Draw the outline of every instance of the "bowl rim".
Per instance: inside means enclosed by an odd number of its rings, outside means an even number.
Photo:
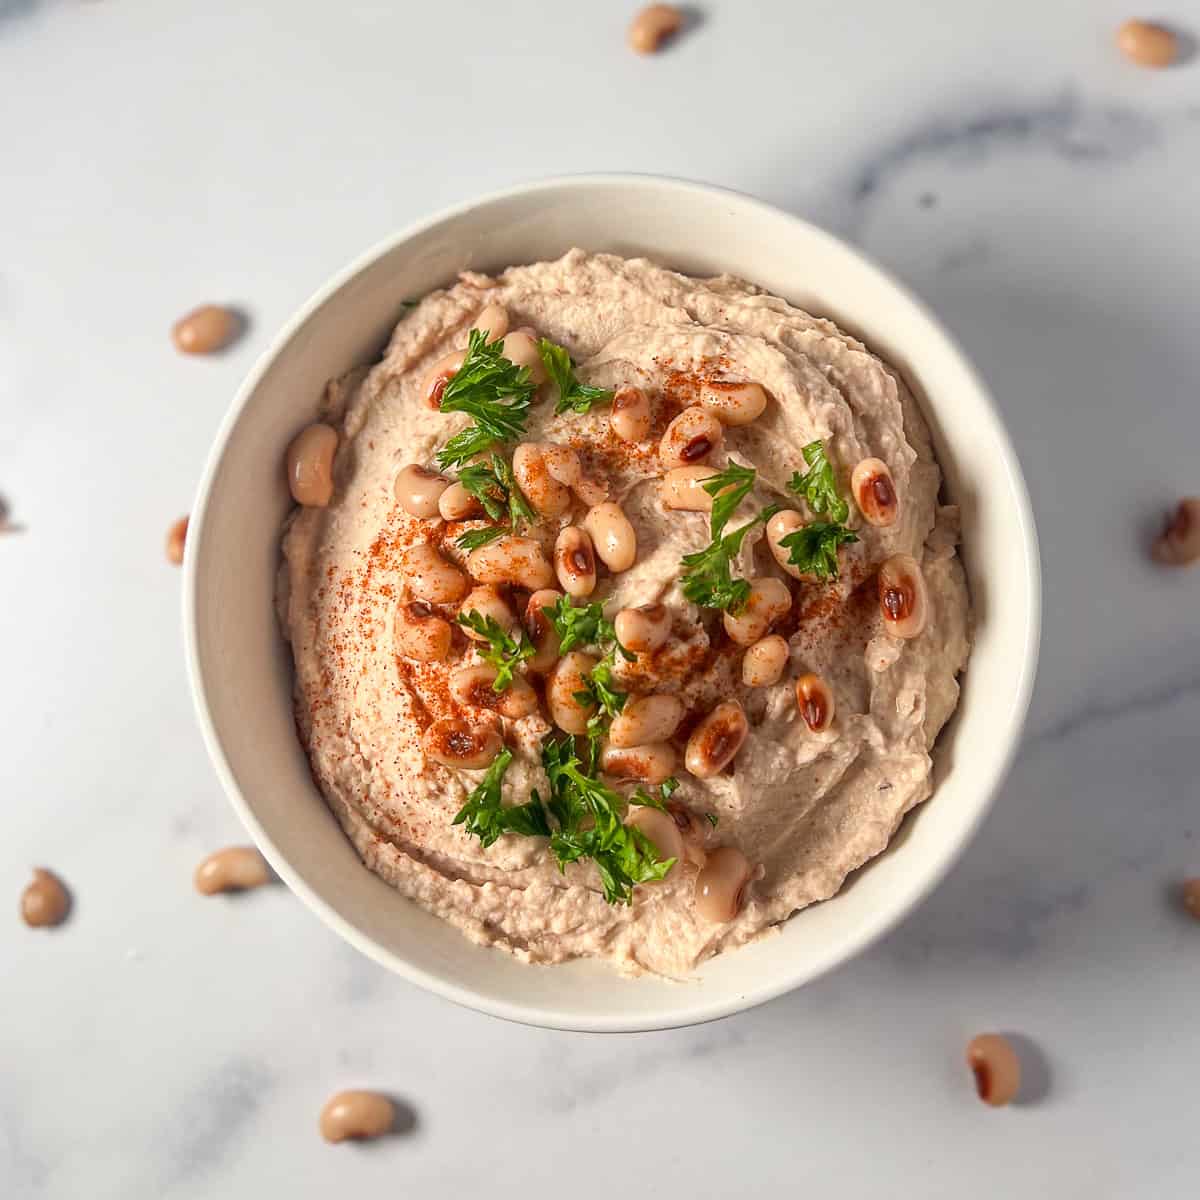
[[[735,189],[673,176],[625,172],[595,172],[553,176],[519,183],[452,204],[381,239],[336,272],[291,315],[248,371],[219,425],[209,450],[192,507],[189,542],[198,546],[203,538],[208,504],[227,446],[242,414],[272,364],[317,310],[378,260],[425,231],[481,207],[540,192],[618,186],[696,196],[711,201],[736,202],[751,214],[792,222],[892,290],[913,309],[940,356],[952,359],[973,387],[1002,452],[1002,468],[1012,494],[1024,557],[1027,621],[1019,671],[1003,734],[1009,741],[991,779],[981,789],[973,814],[939,850],[933,866],[898,895],[894,904],[861,922],[853,935],[837,943],[821,960],[725,999],[699,1004],[686,1002],[690,989],[680,988],[681,1005],[650,1020],[613,1013],[602,1018],[574,1016],[568,1009],[510,1002],[452,982],[416,966],[381,945],[344,918],[294,871],[242,794],[213,721],[199,655],[197,617],[198,555],[185,553],[182,605],[185,659],[195,711],[207,752],[231,805],[274,871],[326,925],[373,961],[423,989],[472,1010],[529,1026],[591,1032],[637,1032],[698,1025],[754,1008],[818,978],[861,953],[910,914],[947,874],[985,818],[1015,759],[1032,695],[1040,649],[1042,593],[1039,543],[1030,497],[1020,463],[991,393],[962,348],[928,306],[890,272],[855,247],[807,219]]]

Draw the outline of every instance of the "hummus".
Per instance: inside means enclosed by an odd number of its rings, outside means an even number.
[[[930,748],[955,707],[968,649],[969,601],[957,547],[958,510],[939,503],[940,475],[924,418],[899,374],[838,327],[736,278],[690,279],[650,262],[573,250],[558,261],[511,268],[495,278],[471,273],[421,301],[399,323],[379,364],[328,385],[321,418],[339,431],[329,505],[296,509],[284,530],[279,610],[294,655],[296,722],[318,786],[365,864],[404,895],[481,943],[537,964],[598,956],[623,971],[683,978],[704,959],[757,938],[813,902],[834,896],[850,873],[884,850],[905,814],[932,793]],[[675,695],[686,713],[674,737],[678,803],[694,844],[662,881],[639,885],[629,905],[606,903],[596,868],[585,858],[560,869],[545,837],[506,834],[486,848],[453,820],[484,772],[444,766],[427,753],[426,729],[445,717],[499,732],[514,758],[502,782],[506,804],[549,793],[540,748],[553,729],[545,704],[514,718],[464,705],[449,688],[452,673],[482,660],[459,628],[444,661],[417,661],[397,652],[396,608],[413,597],[405,551],[430,543],[451,563],[466,562],[454,536],[482,524],[411,516],[393,496],[397,472],[407,464],[434,465],[437,450],[471,418],[429,407],[429,371],[449,353],[464,347],[477,316],[487,305],[503,305],[512,329],[526,327],[570,352],[579,382],[599,388],[641,387],[651,406],[650,436],[632,443],[615,436],[609,404],[555,416],[554,384],[545,384],[530,406],[524,441],[575,447],[587,478],[623,510],[637,535],[636,562],[618,574],[599,567],[594,593],[609,618],[631,606],[662,604],[671,616],[667,643],[631,664],[617,657],[613,675],[631,699],[654,692]],[[769,397],[762,414],[748,424],[726,424],[722,443],[705,460],[714,472],[733,463],[757,469],[757,480],[726,528],[734,531],[772,503],[821,521],[787,483],[808,468],[801,448],[823,442],[858,541],[840,546],[837,579],[799,580],[781,568],[759,522],[744,539],[733,567],[744,579],[774,578],[787,585],[792,606],[770,629],[787,640],[787,664],[777,684],[750,688],[743,683],[743,646],[729,639],[719,611],[697,608],[681,591],[681,559],[710,545],[709,513],[666,509],[659,442],[670,419],[699,401],[712,381],[756,381]],[[742,705],[749,732],[730,766],[704,779],[686,770],[682,747],[703,716],[730,699]],[[879,566],[896,555],[912,556],[923,574],[927,611],[918,636],[894,637],[879,600]],[[697,909],[698,863],[727,845],[738,848],[753,868],[730,921],[707,920]],[[851,495],[851,473],[868,458],[886,464],[899,513],[888,526],[869,523]],[[815,674],[836,703],[832,723],[814,733],[797,700],[797,679]],[[573,507],[524,531],[551,555],[559,529],[582,520],[589,504],[574,496]],[[512,606],[520,614],[528,594],[517,589]],[[525,671],[541,701],[542,678]],[[432,608],[453,619],[454,603]]]

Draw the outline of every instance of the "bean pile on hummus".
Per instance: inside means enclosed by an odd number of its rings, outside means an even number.
[[[699,961],[762,935],[808,904],[834,895],[849,873],[883,850],[906,812],[931,794],[931,746],[955,707],[968,648],[969,599],[956,549],[958,512],[938,501],[940,477],[924,419],[899,374],[835,326],[731,276],[692,280],[649,262],[573,250],[558,261],[511,268],[496,278],[470,273],[416,304],[398,324],[381,363],[328,385],[320,422],[300,432],[288,452],[289,481],[299,505],[285,525],[279,608],[295,659],[297,724],[318,785],[368,868],[470,937],[536,964],[599,956],[626,972],[684,978]]]

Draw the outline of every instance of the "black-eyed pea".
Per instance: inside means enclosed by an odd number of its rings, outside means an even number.
[[[538,386],[545,383],[548,377],[544,363],[539,352],[538,339],[527,329],[519,329],[506,335],[503,344],[503,356],[516,365],[529,367],[531,381]]]
[[[439,516],[439,504],[442,496],[452,483],[447,477],[418,464],[408,464],[397,472],[393,487],[394,498],[409,515],[423,519]]]
[[[585,598],[594,591],[596,583],[596,568],[595,555],[591,538],[585,530],[577,526],[567,526],[561,530],[556,540],[554,555],[554,563],[559,584],[567,594],[574,598]]]
[[[748,724],[742,705],[735,700],[727,700],[717,705],[691,733],[685,751],[685,765],[688,771],[698,778],[709,778],[719,773],[732,761],[744,743],[748,733]]]
[[[508,332],[509,326],[509,318],[507,310],[504,306],[498,303],[489,303],[479,313],[474,323],[474,327],[487,335],[487,342],[493,342],[498,339],[503,339]]]
[[[503,747],[502,737],[492,718],[487,722],[456,717],[444,717],[434,720],[422,734],[422,749],[427,757],[445,766],[462,769],[481,769],[489,765]]]
[[[772,623],[786,614],[791,606],[791,592],[783,581],[774,577],[761,577],[751,581],[749,595],[743,608],[736,614],[728,612],[723,613],[723,625],[728,636],[738,645],[749,646],[763,638]]]
[[[741,851],[731,846],[722,846],[708,853],[706,863],[697,876],[694,889],[694,902],[697,915],[711,923],[727,923],[733,920],[741,910],[752,873],[750,863]]]
[[[700,465],[674,467],[664,475],[661,486],[661,498],[665,507],[672,510],[703,512],[711,512],[714,498],[702,485],[716,473],[712,467]]]
[[[418,600],[401,602],[397,607],[393,625],[393,638],[396,651],[400,656],[422,662],[432,662],[443,661],[448,655],[452,639],[452,631],[449,622],[435,612],[428,602]]]
[[[552,586],[555,577],[553,569],[536,541],[525,537],[506,535],[469,553],[466,563],[469,574],[480,583],[517,586],[533,591]]]
[[[609,744],[622,749],[651,743],[665,742],[673,735],[683,718],[685,709],[678,697],[667,693],[659,693],[628,700],[619,714],[613,718],[609,731]]]
[[[670,815],[658,809],[647,806],[635,806],[630,809],[625,821],[625,825],[637,829],[648,838],[658,852],[660,861],[674,859],[676,864],[671,870],[670,875],[685,858],[685,848],[683,838],[675,822]]]
[[[194,885],[197,891],[205,895],[243,891],[263,886],[271,882],[274,877],[262,854],[253,846],[230,846],[212,853],[201,861],[194,872]]]
[[[1124,22],[1117,30],[1116,43],[1119,50],[1128,60],[1142,67],[1161,68],[1169,66],[1177,60],[1180,50],[1180,41],[1177,35],[1167,27],[1143,20],[1131,19]]]
[[[527,442],[518,445],[513,452],[512,465],[513,475],[518,486],[531,505],[541,516],[551,519],[560,516],[570,508],[572,500],[570,487],[555,478],[549,471],[543,446],[537,443]]]
[[[652,423],[650,402],[646,394],[641,388],[634,386],[626,386],[617,390],[612,401],[610,413],[610,427],[617,438],[626,443],[632,443],[645,440],[649,435]]]
[[[448,353],[437,360],[427,372],[421,384],[421,395],[427,408],[439,410],[446,386],[462,366],[467,354],[465,348]]]
[[[23,891],[20,900],[20,915],[29,927],[53,927],[62,923],[69,914],[71,903],[70,894],[60,879],[52,872],[44,868],[34,868],[33,878]]]
[[[683,410],[668,425],[660,441],[659,458],[664,470],[703,463],[723,443],[723,427],[716,417],[701,407],[693,406]]]
[[[331,500],[334,486],[332,470],[334,456],[338,443],[338,434],[331,426],[318,422],[307,426],[299,432],[289,445],[286,458],[287,475],[290,491],[296,503],[306,507],[326,507]]]
[[[401,557],[401,569],[405,584],[415,598],[434,604],[456,603],[466,595],[471,586],[466,574],[443,556],[434,545],[423,543],[408,548]]]
[[[892,526],[899,516],[899,501],[891,473],[885,462],[877,458],[867,458],[858,463],[851,474],[850,489],[857,505],[863,516],[870,524],[880,527]]]
[[[319,1131],[326,1142],[337,1143],[347,1140],[361,1140],[379,1137],[391,1131],[395,1122],[395,1105],[386,1095],[372,1091],[349,1090],[336,1093],[325,1104],[319,1117]]]
[[[652,603],[620,610],[616,616],[614,626],[618,642],[627,649],[636,653],[653,652],[665,643],[671,631],[672,619],[669,609],[661,603]]]
[[[880,566],[878,576],[878,597],[885,630],[892,636],[903,639],[915,638],[923,631],[927,623],[929,607],[927,592],[920,565],[910,555],[900,554],[889,558]]]
[[[177,349],[186,354],[205,354],[214,353],[223,349],[235,340],[242,330],[244,323],[243,319],[237,311],[224,306],[210,305],[201,306],[191,311],[177,321],[172,328],[172,339]]]
[[[1021,1066],[1019,1057],[1010,1041],[998,1033],[979,1034],[969,1042],[966,1051],[966,1060],[972,1072],[979,1098],[990,1106],[999,1107],[1009,1104],[1019,1093],[1021,1081]]]
[[[483,506],[476,496],[469,492],[460,482],[453,481],[440,494],[437,507],[439,516],[448,521],[462,521],[482,516],[484,512]]]
[[[814,673],[806,673],[797,679],[795,689],[798,709],[805,723],[812,733],[822,733],[828,731],[834,719],[836,706],[834,694],[828,684],[821,676]]]
[[[592,506],[604,502],[608,495],[608,487],[601,482],[585,475],[578,452],[574,448],[556,443],[541,443],[541,450],[546,469],[553,478],[573,491],[583,503]]]
[[[619,573],[629,569],[635,563],[637,552],[637,540],[634,528],[619,505],[610,501],[595,506],[589,510],[582,522],[582,527],[591,537],[597,555],[611,572]]]
[[[527,635],[535,648],[535,654],[526,661],[526,669],[532,673],[545,674],[559,658],[559,638],[551,620],[546,614],[545,609],[554,609],[562,595],[559,591],[547,588],[536,591],[530,596],[525,607],[523,624]]]
[[[673,744],[662,742],[624,748],[616,747],[608,743],[602,748],[600,762],[601,771],[618,781],[634,781],[654,786],[661,784],[674,775],[678,761],[678,754]]]
[[[1200,560],[1200,498],[1192,497],[1181,500],[1174,512],[1168,516],[1163,533],[1154,541],[1151,552],[1154,560],[1164,565],[1181,566],[1193,564]]]
[[[660,50],[667,41],[678,33],[684,22],[684,12],[673,4],[657,3],[643,7],[635,15],[628,29],[628,44],[638,54],[653,54]]]
[[[478,613],[481,617],[493,619],[505,632],[511,632],[516,625],[517,618],[510,604],[494,585],[481,585],[471,589],[459,604],[458,610],[459,614]],[[462,629],[468,638],[478,641],[486,641],[483,635],[464,625]]]
[[[689,861],[702,868],[707,861],[706,841],[713,827],[712,822],[694,812],[679,800],[673,800],[667,804],[667,811],[674,821],[684,841],[685,855]]]
[[[585,703],[579,699],[580,693],[586,693],[588,677],[598,661],[596,657],[583,651],[571,650],[559,660],[548,676],[545,691],[546,702],[552,721],[567,733],[578,734],[586,732],[589,719],[596,713],[598,707],[593,703]]]
[[[700,405],[715,416],[723,425],[736,426],[747,425],[759,418],[765,409],[767,401],[766,391],[760,384],[752,382],[708,381],[700,390]]]
[[[791,549],[781,544],[783,538],[803,527],[804,522],[800,514],[794,510],[785,509],[774,514],[768,521],[765,528],[765,539],[774,559],[783,570],[794,578],[803,579],[805,574],[795,565],[790,562]]]
[[[742,662],[742,682],[748,687],[766,687],[774,685],[779,681],[788,662],[789,650],[787,641],[779,635],[770,635],[755,642],[746,649]]]
[[[458,668],[449,676],[448,689],[454,701],[466,707],[492,710],[509,719],[518,719],[536,712],[539,705],[537,694],[527,681],[517,673],[499,693],[494,689],[497,676],[496,668],[486,664]]]

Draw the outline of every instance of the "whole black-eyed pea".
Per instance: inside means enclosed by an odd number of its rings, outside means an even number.
[[[20,901],[20,915],[29,927],[53,927],[61,924],[69,914],[71,903],[70,895],[62,881],[52,872],[44,868],[34,868],[32,881],[23,890]]]
[[[791,549],[781,544],[783,538],[801,528],[805,523],[799,513],[790,509],[785,509],[774,514],[768,521],[765,528],[765,539],[774,559],[783,570],[794,578],[804,579],[806,574],[790,561]]]
[[[857,505],[863,516],[870,524],[880,527],[887,527],[895,524],[899,514],[899,502],[891,472],[885,463],[877,458],[867,458],[858,463],[851,474],[850,489]]]
[[[601,752],[600,765],[603,773],[619,781],[635,781],[653,786],[659,785],[674,775],[678,761],[678,754],[673,744],[663,742],[623,748],[606,743]]]
[[[709,852],[704,866],[697,875],[694,892],[694,903],[698,916],[711,923],[727,923],[733,920],[741,910],[752,871],[750,864],[743,853],[735,847],[723,846]]]
[[[443,494],[451,484],[451,480],[439,473],[418,464],[409,464],[398,470],[393,487],[394,498],[409,515],[423,519],[439,516],[439,502]]]
[[[649,436],[652,423],[650,402],[645,392],[637,386],[626,386],[617,390],[612,401],[610,413],[610,426],[617,439],[627,443],[641,442]]]
[[[591,538],[585,530],[577,526],[566,526],[560,532],[556,540],[554,555],[555,568],[559,584],[567,594],[574,598],[585,598],[594,591],[596,584],[596,568],[595,555]]]
[[[254,846],[231,846],[211,853],[200,862],[194,873],[194,886],[199,893],[207,895],[248,890],[266,885],[274,879],[271,870],[260,852]]]
[[[704,866],[707,860],[705,845],[707,838],[714,827],[712,823],[694,812],[678,799],[667,803],[667,810],[679,830],[684,842],[686,856],[689,861],[700,867]]]
[[[539,351],[538,340],[532,332],[526,329],[519,329],[506,335],[503,344],[503,356],[516,365],[529,367],[530,378],[534,384],[539,386],[547,381],[547,372]]]
[[[458,610],[459,614],[478,613],[481,617],[493,619],[505,632],[511,632],[517,624],[517,618],[510,604],[494,585],[481,585],[473,588],[460,602]],[[467,637],[476,641],[487,641],[483,635],[464,625],[460,626]]]
[[[442,397],[447,385],[462,366],[467,354],[465,348],[448,353],[435,362],[427,372],[422,382],[421,393],[426,407],[435,410],[440,409]]]
[[[812,733],[825,733],[831,727],[835,714],[835,699],[832,690],[821,676],[814,673],[806,673],[797,679],[795,689],[798,709],[805,723]]]
[[[172,327],[172,340],[179,351],[189,354],[208,354],[218,352],[235,340],[242,330],[243,320],[236,311],[227,307],[208,304],[194,309],[178,320]]]
[[[782,580],[772,577],[760,577],[751,581],[749,595],[743,608],[736,614],[725,612],[722,619],[724,628],[729,637],[738,645],[749,646],[758,641],[766,634],[771,624],[786,614],[791,606],[791,592]]]
[[[720,421],[711,413],[700,407],[695,406],[683,409],[667,426],[660,442],[659,457],[661,465],[668,470],[678,467],[703,463],[723,443],[723,428]]]
[[[665,643],[671,631],[672,619],[669,609],[661,603],[652,603],[620,610],[613,622],[618,642],[627,649],[636,653],[649,653],[655,651]]]
[[[556,443],[542,443],[540,447],[545,466],[551,477],[572,490],[584,504],[593,506],[604,502],[608,496],[608,487],[601,482],[585,475],[579,454],[574,448]]]
[[[443,717],[433,721],[422,734],[422,749],[427,757],[445,766],[462,769],[482,769],[489,765],[503,747],[503,740],[499,729],[493,724],[475,719],[469,720],[458,717]]]
[[[979,1098],[992,1107],[1005,1106],[1018,1096],[1021,1082],[1021,1062],[1010,1040],[998,1034],[988,1033],[974,1037],[969,1043],[966,1052],[966,1060],[972,1072]]]
[[[667,741],[675,732],[683,718],[685,710],[683,703],[677,696],[666,693],[659,693],[628,700],[620,713],[612,720],[608,735],[610,744],[620,749]]]
[[[880,566],[878,576],[878,592],[880,608],[886,632],[895,637],[903,639],[916,638],[924,629],[928,619],[929,603],[922,571],[916,560],[909,555],[899,554],[889,558]]]
[[[746,649],[742,662],[742,673],[743,683],[748,687],[765,687],[774,685],[779,681],[788,662],[789,650],[787,641],[779,635],[770,635],[755,642]]]
[[[643,7],[635,15],[628,29],[628,44],[638,54],[652,54],[658,52],[668,40],[677,34],[684,22],[684,15],[681,9],[671,4],[657,3]]]
[[[482,516],[484,512],[481,502],[458,481],[453,481],[439,495],[437,507],[438,514],[446,521],[462,521]]]
[[[748,734],[748,723],[741,705],[737,700],[726,700],[717,705],[691,733],[685,751],[685,765],[688,771],[698,778],[709,778],[719,773],[732,761],[741,748]]]
[[[415,598],[434,604],[450,604],[461,600],[470,589],[470,582],[465,574],[456,566],[445,558],[433,544],[423,543],[411,547],[401,555],[401,570],[405,584]]]
[[[397,608],[393,623],[393,638],[396,651],[400,656],[422,662],[442,662],[448,655],[452,640],[452,630],[449,622],[435,612],[428,602],[419,600],[400,602]]]
[[[658,809],[647,806],[637,806],[630,809],[625,822],[627,826],[637,829],[648,838],[658,852],[660,860],[675,859],[676,863],[668,874],[673,873],[686,856],[683,838],[675,822],[670,815]]]
[[[485,333],[489,342],[504,338],[509,328],[509,318],[507,310],[504,306],[498,303],[489,303],[480,312],[475,320],[474,327]]]
[[[543,517],[552,519],[560,516],[570,508],[572,501],[571,488],[551,475],[548,467],[543,446],[538,443],[527,442],[517,445],[513,453],[512,466],[514,479],[523,494],[535,510]]]
[[[593,703],[583,703],[577,696],[587,691],[587,678],[599,660],[594,656],[583,651],[571,650],[559,660],[548,676],[545,691],[546,704],[553,722],[567,733],[580,734],[586,732],[589,719],[597,712],[597,706]]]
[[[1190,565],[1200,561],[1200,497],[1190,497],[1180,501],[1173,513],[1168,516],[1164,529],[1153,544],[1151,553],[1154,560],[1164,565],[1179,566]]]
[[[536,591],[529,596],[524,613],[524,628],[535,649],[534,655],[526,661],[526,668],[530,673],[545,674],[559,658],[559,638],[552,622],[543,610],[554,609],[563,594],[556,590],[547,588]]]
[[[767,399],[766,391],[760,384],[752,382],[708,381],[700,390],[700,404],[724,425],[739,426],[750,424],[761,416],[766,407]]]
[[[502,691],[497,692],[494,687],[497,676],[496,668],[486,664],[459,667],[449,676],[448,689],[453,699],[462,706],[492,710],[506,718],[515,720],[536,712],[539,706],[537,694],[527,681],[517,673]]]
[[[337,1143],[347,1140],[359,1140],[376,1138],[391,1131],[395,1122],[395,1106],[387,1096],[377,1092],[361,1090],[348,1090],[336,1093],[325,1104],[319,1117],[319,1131],[326,1142]]]
[[[1178,36],[1171,30],[1161,25],[1143,20],[1131,19],[1124,22],[1116,31],[1116,43],[1120,51],[1128,60],[1142,67],[1163,68],[1171,65],[1179,58],[1180,44]]]
[[[480,583],[517,586],[533,591],[550,587],[555,578],[553,569],[536,541],[522,536],[506,535],[470,552],[466,562],[468,573]]]
[[[331,426],[318,422],[307,426],[298,433],[289,445],[286,458],[287,475],[290,491],[296,503],[306,507],[326,507],[331,500],[334,486],[332,470],[334,456],[338,443],[338,434]]]
[[[637,538],[634,528],[619,505],[614,502],[605,502],[591,508],[582,521],[582,527],[591,537],[596,554],[611,572],[619,573],[629,569],[635,563],[637,552]]]
[[[674,467],[664,475],[661,485],[661,500],[667,509],[700,512],[711,512],[714,498],[702,485],[716,473],[711,466],[699,465]]]

